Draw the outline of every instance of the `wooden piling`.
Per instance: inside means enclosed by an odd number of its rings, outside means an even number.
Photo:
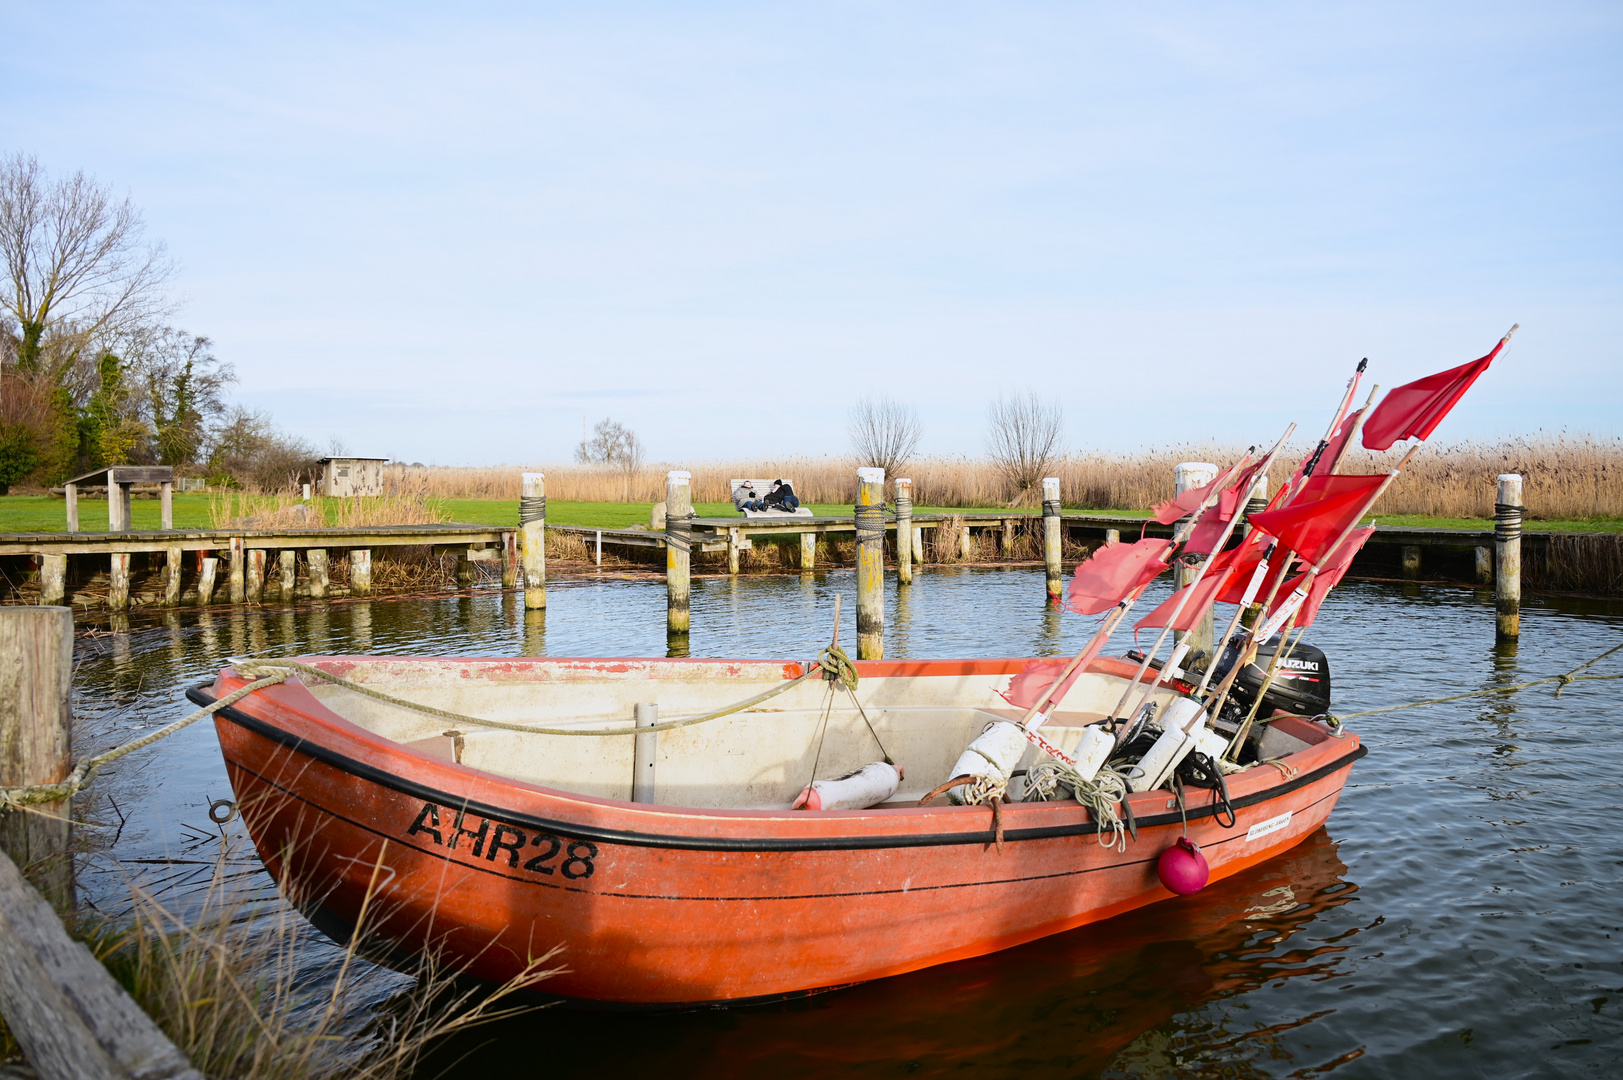
[[[264,549],[250,549],[246,553],[245,601],[256,605],[262,602],[265,577],[266,553]]]
[[[923,535],[923,527],[915,525],[912,529],[912,551],[916,557],[918,562],[921,566],[926,562],[924,545],[922,541]]]
[[[728,574],[737,574],[740,568],[741,532],[737,527],[730,527],[727,531]]]
[[[1493,567],[1493,549],[1488,546],[1478,546],[1474,549],[1475,557],[1475,581],[1479,584],[1487,584],[1492,581]]]
[[[31,607],[0,607],[0,787],[59,783],[71,772],[71,691],[73,627],[71,608],[57,606]],[[71,909],[73,898],[72,868],[69,850],[70,815],[68,799],[0,812],[0,849],[16,861],[58,910]]]
[[[109,597],[108,602],[109,609],[113,611],[123,611],[128,609],[130,604],[129,593],[130,580],[129,575],[131,556],[127,553],[114,553],[110,555]]]
[[[465,546],[457,549],[456,556],[457,562],[455,574],[457,583],[459,588],[469,588],[474,584],[475,574],[472,557],[473,549]]]
[[[1496,638],[1500,641],[1513,641],[1519,639],[1519,621],[1521,597],[1521,540],[1523,513],[1522,478],[1519,474],[1503,474],[1498,477],[1496,505],[1494,581],[1496,597]]]
[[[813,532],[800,533],[800,558],[799,567],[802,572],[812,572],[815,568],[816,556],[817,534]]]
[[[284,602],[290,602],[295,599],[296,581],[296,552],[292,549],[284,549],[279,552],[280,600]]]
[[[1400,552],[1401,564],[1401,575],[1404,579],[1417,580],[1420,576],[1422,552],[1420,546],[1410,545],[1403,545]]]
[[[666,519],[667,634],[688,634],[690,627],[690,568],[692,507],[691,498],[691,473],[672,469],[667,478]]]
[[[48,554],[41,556],[40,583],[41,587],[40,604],[44,606],[61,605],[65,597],[66,589],[67,555],[54,555]]]
[[[64,490],[66,505],[66,528],[69,533],[76,533],[80,531],[80,525],[77,492],[77,485],[71,482],[64,484]]]
[[[648,732],[635,735],[631,801],[643,803],[655,803],[655,787],[658,732]],[[654,703],[637,703],[634,707],[634,721],[637,728],[650,728],[658,722],[658,705]]]
[[[859,485],[855,510],[855,526],[858,545],[857,578],[857,616],[858,660],[878,660],[884,657],[883,631],[884,627],[883,549],[885,532],[884,507],[884,469],[865,467],[857,470]]]
[[[179,605],[182,593],[183,551],[180,547],[169,547],[165,553],[164,604],[171,607]]]
[[[167,531],[173,529],[173,482],[160,482],[160,498],[161,508],[160,513],[161,529]]]
[[[309,594],[311,599],[324,599],[328,593],[329,581],[328,552],[324,549],[311,548],[306,554],[309,583]]]
[[[545,529],[546,506],[544,473],[523,473],[522,478],[522,495],[520,509],[521,552],[525,579],[525,606],[527,610],[540,610],[546,608]]]
[[[1042,507],[1044,534],[1044,551],[1047,595],[1050,600],[1057,602],[1061,596],[1063,573],[1062,568],[1060,482],[1058,478],[1051,477],[1042,479]]]
[[[197,584],[197,606],[206,606],[211,602],[216,583],[218,559],[211,556],[204,555],[200,560],[201,564]]]
[[[1004,518],[1001,522],[1001,531],[999,547],[1000,554],[1005,560],[1013,557],[1015,543],[1016,520],[1012,518]]]
[[[968,561],[973,557],[975,550],[971,527],[968,522],[964,521],[958,535],[959,557],[961,561]]]
[[[517,533],[512,531],[502,532],[501,564],[502,570],[502,586],[504,590],[516,589],[518,580],[518,558]]]
[[[1218,468],[1215,464],[1204,462],[1183,462],[1175,467],[1175,489],[1178,494],[1211,483],[1217,476]],[[1215,633],[1212,611],[1210,607],[1191,632],[1174,632],[1174,643],[1187,641],[1190,654],[1211,652]],[[1198,573],[1198,566],[1187,565],[1181,559],[1175,564],[1174,583],[1179,589],[1188,586]]]
[[[360,596],[370,596],[372,591],[372,553],[370,549],[351,549],[348,554],[350,566],[350,585],[351,595]]]
[[[895,500],[897,569],[898,583],[910,584],[913,578],[912,515],[912,479],[899,477],[895,482]]]
[[[1104,542],[1108,544],[1111,543],[1119,543],[1121,538],[1119,529],[1106,529],[1104,535]]]
[[[244,603],[246,592],[245,540],[241,536],[228,538],[229,577],[229,601],[234,604]]]

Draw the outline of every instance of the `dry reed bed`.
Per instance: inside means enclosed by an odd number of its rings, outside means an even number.
[[[1540,436],[1496,442],[1427,445],[1376,508],[1377,513],[1479,518],[1492,517],[1496,476],[1509,472],[1522,474],[1529,517],[1548,519],[1623,518],[1623,440],[1584,436]],[[1173,495],[1173,469],[1181,461],[1229,462],[1241,451],[1233,447],[1187,444],[1128,455],[1072,454],[1055,465],[1066,506],[1093,509],[1143,510]],[[684,467],[693,473],[693,499],[700,502],[728,501],[731,477],[785,477],[793,480],[799,497],[807,503],[850,504],[856,496],[855,458],[826,456],[649,465],[631,478],[631,501],[654,502],[663,499],[666,468]],[[992,462],[966,457],[916,459],[905,472],[914,479],[914,503],[931,506],[993,507],[1009,505],[1012,491]],[[416,467],[389,466],[390,484],[419,492],[424,500],[455,498],[518,499],[523,467]],[[626,479],[619,471],[573,465],[528,468],[546,473],[548,497],[560,501],[613,502],[625,500]],[[1377,455],[1359,451],[1350,454],[1341,471],[1382,472],[1396,463],[1397,453]],[[1293,465],[1309,449],[1303,445],[1287,454]],[[1273,481],[1284,479],[1287,469],[1275,468]]]

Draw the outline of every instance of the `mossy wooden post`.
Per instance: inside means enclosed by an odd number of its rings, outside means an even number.
[[[503,531],[502,536],[501,563],[502,569],[502,586],[504,590],[512,590],[517,588],[518,576],[518,534],[514,531]]]
[[[525,608],[530,611],[546,608],[545,526],[546,506],[544,473],[524,473],[522,477],[522,495],[520,508],[521,550],[525,582]]]
[[[1063,582],[1060,505],[1060,482],[1058,478],[1051,477],[1042,479],[1042,509],[1044,533],[1044,551],[1047,597],[1057,603],[1061,595]]]
[[[728,568],[729,574],[738,574],[740,569],[741,531],[738,527],[729,527],[727,531],[727,542]]]
[[[246,575],[244,538],[240,537],[231,537],[228,542],[229,574],[229,601],[234,604],[244,603],[246,591]]]
[[[124,611],[130,607],[129,590],[130,581],[129,574],[131,557],[129,553],[115,553],[110,556],[109,592],[108,607],[114,611]]]
[[[1503,474],[1498,477],[1496,507],[1494,580],[1496,588],[1496,638],[1500,641],[1518,640],[1521,593],[1521,542],[1523,511],[1522,478],[1519,474]]]
[[[181,547],[171,547],[166,550],[163,604],[172,607],[180,604],[182,592],[182,579],[184,555]]]
[[[666,524],[667,634],[688,634],[690,627],[690,568],[692,505],[691,500],[691,473],[673,469],[667,476]]]
[[[160,494],[161,508],[160,515],[161,529],[166,531],[173,530],[173,481],[160,482]]]
[[[913,532],[911,521],[912,513],[912,479],[899,477],[895,482],[896,543],[898,580],[901,585],[912,583],[913,550],[912,546]]]
[[[1479,584],[1487,584],[1492,581],[1493,563],[1493,548],[1480,545],[1474,548],[1475,560],[1475,581]]]
[[[58,783],[71,772],[71,692],[73,625],[71,609],[57,606],[39,607],[8,606],[0,609],[0,787]],[[73,904],[72,862],[69,851],[70,809],[68,799],[0,812],[0,849],[11,857],[58,910],[68,910]]]
[[[883,660],[884,599],[883,576],[883,542],[885,534],[884,507],[884,469],[865,467],[857,469],[859,484],[855,512],[855,525],[858,544],[857,573],[857,616],[858,660]]]
[[[1421,548],[1416,545],[1403,545],[1400,550],[1401,564],[1401,574],[1404,579],[1418,579],[1420,575],[1422,555]]]
[[[360,596],[370,596],[372,591],[372,554],[370,549],[351,549],[349,553],[350,571],[350,585],[351,595]]]
[[[70,533],[77,533],[80,529],[79,511],[76,484],[69,482],[64,485],[64,490],[66,506],[66,530]]]
[[[1104,535],[1104,542],[1108,544],[1111,543],[1119,543],[1121,538],[1119,529],[1106,529]]]
[[[1001,522],[1001,533],[999,546],[1001,558],[1008,559],[1012,557],[1015,543],[1016,520],[1012,518],[1004,518]]]
[[[211,602],[216,584],[218,559],[200,552],[202,556],[197,585],[197,606],[206,606]]]
[[[328,551],[324,549],[312,548],[307,551],[307,564],[309,583],[309,594],[312,599],[324,599],[327,595],[329,584]]]
[[[1175,490],[1178,494],[1210,484],[1218,474],[1218,465],[1206,462],[1183,462],[1175,467]],[[1174,631],[1173,639],[1175,643],[1187,640],[1190,652],[1211,652],[1215,632],[1212,611],[1209,609],[1191,632]],[[1175,564],[1174,583],[1175,588],[1182,588],[1191,583],[1198,572],[1198,566],[1185,565],[1181,560]]]
[[[62,554],[54,555],[41,555],[40,584],[41,588],[40,601],[41,606],[60,605],[65,597],[66,587],[67,556]]]
[[[812,572],[815,568],[816,556],[817,534],[813,532],[800,533],[800,560],[799,567],[802,572]]]
[[[292,549],[282,549],[279,554],[280,588],[280,594],[279,599],[284,602],[290,602],[295,599],[296,591],[296,552]]]
[[[257,604],[262,602],[265,577],[266,553],[265,549],[249,549],[246,554],[245,598],[247,602]]]

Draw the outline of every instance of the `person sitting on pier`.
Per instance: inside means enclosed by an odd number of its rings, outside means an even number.
[[[771,491],[760,502],[754,509],[771,510],[779,510],[792,513],[799,507],[800,501],[795,495],[790,484],[786,480],[779,479],[774,481]]]

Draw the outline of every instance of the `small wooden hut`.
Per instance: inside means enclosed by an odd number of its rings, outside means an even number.
[[[326,457],[318,460],[323,469],[320,490],[323,495],[338,497],[383,495],[382,466],[389,458],[357,457]]]

